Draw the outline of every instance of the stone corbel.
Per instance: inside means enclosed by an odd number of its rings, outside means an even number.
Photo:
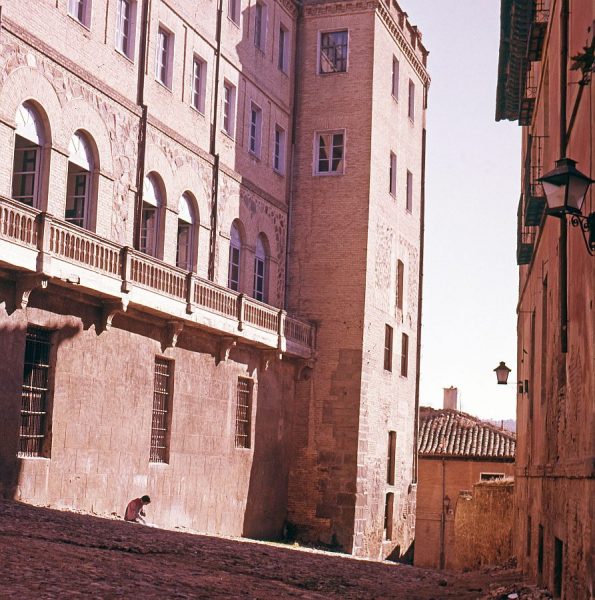
[[[266,371],[273,362],[277,360],[282,360],[282,353],[278,350],[266,350],[261,353],[260,362],[260,367],[262,371]]]
[[[177,341],[179,335],[183,329],[184,323],[181,321],[172,320],[167,323],[165,335],[164,346],[173,348],[176,347]]]
[[[111,328],[113,319],[116,314],[127,312],[128,300],[126,297],[121,300],[115,301],[107,301],[103,303],[102,318],[101,325],[104,332]]]
[[[231,349],[236,346],[237,342],[237,337],[226,336],[220,339],[217,360],[217,364],[223,361],[227,361],[228,360]]]
[[[308,359],[304,359],[299,361],[297,365],[297,381],[308,381],[311,377],[312,371],[315,365],[315,361],[312,357]]]
[[[22,310],[27,307],[30,295],[33,290],[39,287],[46,289],[48,285],[49,277],[42,273],[35,273],[21,276],[17,279],[15,293],[15,305],[20,306]]]

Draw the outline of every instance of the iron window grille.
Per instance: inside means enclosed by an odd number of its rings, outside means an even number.
[[[251,379],[243,378],[239,377],[237,385],[236,405],[235,440],[235,448],[251,448],[251,425],[252,395],[253,383]]]
[[[26,338],[23,379],[21,409],[21,419],[19,435],[19,456],[44,456],[44,443],[46,439],[48,410],[51,332],[35,327],[27,327]]]
[[[342,31],[328,32],[321,34],[320,49],[320,74],[342,72],[347,72],[348,36],[347,30]]]
[[[155,357],[154,386],[151,436],[150,459],[151,462],[165,463],[168,462],[168,443],[171,387],[172,377],[172,361],[159,357]]]

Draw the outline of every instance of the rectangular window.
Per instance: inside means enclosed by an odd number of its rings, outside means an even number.
[[[158,35],[156,61],[156,71],[155,76],[158,81],[167,87],[171,89],[171,83],[173,51],[173,34],[161,27],[158,28]]]
[[[538,577],[541,578],[543,571],[544,547],[544,530],[541,524],[538,527],[538,548],[537,565],[537,569]]]
[[[393,517],[394,493],[391,492],[386,494],[385,508],[384,517],[384,535],[386,540],[392,540]]]
[[[254,273],[253,298],[262,302],[266,302],[265,291],[265,260],[263,257],[256,255],[254,262]]]
[[[132,59],[134,55],[134,31],[136,3],[131,0],[117,0],[117,4],[115,42],[116,49],[127,57]]]
[[[37,206],[38,202],[39,172],[39,162],[40,148],[16,134],[15,139],[12,191],[12,198],[30,206]]]
[[[415,103],[415,85],[413,81],[409,80],[409,84],[408,107],[408,115],[411,120],[414,121]]]
[[[393,56],[392,67],[392,96],[398,100],[399,86],[399,62],[397,58]]]
[[[235,86],[225,80],[224,84],[223,105],[223,128],[224,132],[233,137],[234,133],[235,98]]]
[[[288,41],[289,39],[289,33],[287,29],[282,25],[280,25],[279,34],[278,62],[278,69],[287,74],[288,69],[289,47]]]
[[[152,419],[151,435],[150,458],[150,462],[168,463],[169,432],[170,412],[170,401],[172,389],[172,371],[173,361],[156,356],[154,368],[154,385]]]
[[[392,371],[392,364],[393,342],[393,329],[390,325],[385,325],[385,331],[384,354],[384,370],[388,371]]]
[[[266,20],[267,14],[266,5],[261,2],[256,2],[255,7],[255,16],[254,39],[254,45],[260,50],[264,51],[266,38]]]
[[[526,551],[527,557],[531,555],[532,530],[532,521],[531,516],[528,516],[527,519],[526,543]]]
[[[407,178],[406,201],[406,209],[408,212],[412,212],[413,200],[413,176],[411,172],[407,170]]]
[[[347,71],[348,35],[347,30],[321,33],[320,44],[319,73],[323,74]]]
[[[387,471],[387,483],[390,485],[394,485],[395,481],[395,472],[396,450],[396,431],[389,431],[388,442],[388,448]]]
[[[193,59],[192,84],[192,105],[195,109],[204,114],[205,108],[205,94],[206,72],[206,64],[203,60],[196,56]]]
[[[72,17],[78,21],[83,25],[88,28],[90,24],[91,0],[68,0],[68,14]]]
[[[27,456],[32,457],[49,455],[47,444],[48,420],[49,386],[50,352],[51,344],[51,332],[36,327],[28,326],[26,334],[24,365],[21,404],[21,418],[19,436],[19,456]]]
[[[281,174],[285,174],[285,130],[276,124],[275,129],[274,149],[273,162],[273,166],[274,170]]]
[[[236,404],[235,448],[251,448],[251,423],[252,401],[252,395],[253,383],[251,379],[239,377],[237,385]]]
[[[250,130],[249,135],[249,151],[258,157],[260,157],[261,153],[262,125],[262,111],[258,106],[251,102]]]
[[[343,173],[344,167],[344,134],[341,132],[316,133],[316,174],[338,174]]]
[[[397,310],[403,310],[404,302],[404,264],[401,260],[397,260],[396,285],[396,306]]]
[[[403,332],[402,337],[401,360],[401,376],[407,377],[408,373],[408,356],[409,336]]]
[[[396,156],[392,151],[390,154],[389,177],[389,193],[394,196],[396,196],[396,166],[397,168]]]
[[[229,0],[228,7],[228,18],[238,26],[240,22],[241,4],[240,0]]]
[[[563,573],[564,553],[563,542],[555,536],[554,541],[554,571],[553,575],[554,587],[554,598],[562,598],[563,580]]]

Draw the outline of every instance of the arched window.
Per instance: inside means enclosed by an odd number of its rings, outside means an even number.
[[[163,204],[162,189],[156,175],[152,173],[145,177],[143,188],[143,202],[141,218],[140,251],[156,257],[158,250],[158,241],[160,221],[160,209]]]
[[[31,103],[26,102],[19,106],[16,115],[15,147],[14,152],[12,188],[12,197],[30,206],[40,207],[40,186],[42,162],[42,147],[44,143],[44,132],[41,119],[37,111]]]
[[[176,262],[177,266],[188,271],[194,271],[194,261],[195,229],[196,223],[193,199],[188,193],[183,193],[179,200],[178,209],[178,225],[177,248]]]
[[[65,219],[69,222],[83,228],[89,228],[89,216],[92,202],[94,161],[89,142],[81,131],[76,131],[69,142],[69,154]]]
[[[266,241],[261,233],[257,239],[254,263],[254,276],[253,297],[257,300],[264,302],[267,302],[267,279],[268,275],[267,270],[267,264]]]
[[[240,268],[241,250],[242,242],[240,232],[235,222],[231,227],[230,236],[229,264],[228,269],[228,287],[233,290],[239,291],[240,277]]]

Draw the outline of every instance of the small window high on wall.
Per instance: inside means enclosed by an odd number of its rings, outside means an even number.
[[[15,119],[16,123],[12,186],[12,198],[33,207],[40,208],[40,199],[42,164],[42,148],[45,141],[43,128],[39,114],[31,103],[27,102],[18,107]]]
[[[89,228],[89,218],[93,194],[93,184],[92,177],[94,169],[94,162],[89,143],[82,132],[78,131],[72,136],[69,146],[69,153],[65,220],[80,227]]]
[[[155,174],[149,174],[145,179],[143,190],[143,202],[141,218],[140,251],[153,256],[157,257],[160,221],[160,210],[163,203],[161,188]]]

